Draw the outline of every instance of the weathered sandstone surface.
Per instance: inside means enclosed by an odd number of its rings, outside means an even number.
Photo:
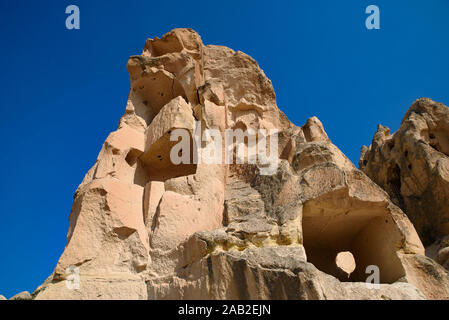
[[[17,294],[10,298],[9,300],[32,300],[32,296],[29,292],[25,291]]]
[[[423,243],[427,246],[426,254],[447,268],[449,263],[449,108],[443,104],[435,102],[430,99],[423,98],[414,102],[405,115],[398,131],[391,135],[389,128],[379,125],[370,147],[363,147],[359,166],[371,179],[388,192],[393,202],[405,212],[415,227]]]
[[[131,81],[129,99],[118,129],[107,138],[94,165],[77,189],[71,213],[66,247],[53,273],[35,293],[37,299],[437,299],[449,299],[449,278],[443,267],[424,255],[424,248],[411,222],[389,195],[353,165],[331,141],[318,118],[311,118],[301,127],[293,125],[278,108],[272,84],[254,60],[244,53],[220,46],[204,45],[197,33],[189,29],[175,29],[162,37],[148,40],[141,55],[131,57],[127,65]],[[197,121],[201,122],[201,130],[214,129],[222,133],[227,129],[278,129],[278,166],[273,175],[262,175],[263,164],[173,164],[169,154],[177,142],[169,140],[173,129],[185,129],[193,137]],[[378,266],[381,286],[377,289],[368,288],[366,267]],[[74,266],[79,268],[79,288],[70,288],[71,271]],[[351,252],[354,259],[347,253],[335,261],[339,252]],[[178,150],[192,157],[194,151]]]

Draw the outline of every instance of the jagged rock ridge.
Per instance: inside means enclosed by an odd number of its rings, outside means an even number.
[[[293,125],[278,108],[272,84],[254,60],[244,53],[220,46],[204,45],[197,33],[190,29],[175,29],[162,37],[148,40],[141,55],[131,57],[127,65],[132,83],[125,112],[117,130],[109,135],[93,167],[86,175],[75,194],[66,247],[52,275],[35,293],[37,299],[404,299],[449,298],[449,287],[445,271],[432,260],[424,256],[424,249],[409,219],[384,191],[359,170],[330,142],[319,119],[311,117],[303,127]],[[171,131],[185,128],[193,137],[196,120],[201,122],[202,130],[213,129],[223,132],[227,129],[278,129],[278,168],[273,175],[262,175],[260,166],[253,164],[172,164],[169,153],[176,142],[170,140]],[[371,264],[380,268],[381,289],[373,290],[365,286],[366,269]],[[355,270],[351,274],[336,264],[336,255],[349,250],[355,258]],[[68,272],[72,266],[79,268],[80,289],[67,288]]]
[[[449,195],[449,107],[426,98],[421,98],[414,102],[406,113],[397,132],[391,134],[389,128],[379,125],[370,147],[363,147],[359,166],[371,179],[388,192],[394,203],[400,207],[408,216],[414,225],[423,242],[427,247],[427,254],[449,269]]]

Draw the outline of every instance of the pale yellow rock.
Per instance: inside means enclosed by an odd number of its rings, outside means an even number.
[[[433,260],[425,256],[419,255],[400,254],[400,260],[401,260],[405,270],[407,280],[415,285],[428,299],[445,300],[449,300],[449,281],[448,272],[441,266]]]
[[[35,292],[36,299],[418,299],[447,297],[447,286],[431,292],[438,279],[446,277],[435,263],[427,263],[427,274],[422,274],[424,248],[407,216],[392,203],[387,193],[356,168],[329,139],[320,120],[313,116],[301,127],[293,125],[279,109],[271,82],[253,59],[244,53],[220,46],[203,44],[199,35],[191,29],[175,29],[162,37],[147,40],[142,55],[130,57],[128,64],[131,86],[125,112],[117,130],[108,137],[95,163],[77,190],[71,214],[67,245],[53,273]],[[233,164],[196,162],[175,164],[169,156],[179,141],[169,141],[175,129],[186,129],[191,145],[196,128],[202,137],[210,128],[222,134],[228,129],[275,129],[278,133],[277,167],[271,175],[261,174],[262,163]],[[380,271],[380,288],[374,291],[366,287],[366,267],[377,264]],[[191,149],[176,151],[194,161],[197,154]],[[79,288],[71,288],[74,267],[79,277]],[[337,258],[338,253],[348,251],[355,261]],[[382,129],[375,140],[381,144],[388,132]],[[444,177],[446,164],[441,162],[438,167]],[[212,144],[209,140],[199,143],[204,149]],[[244,150],[250,149],[244,140]]]
[[[126,273],[109,273],[106,275],[97,275],[90,273],[81,273],[79,287],[79,289],[71,289],[67,284],[67,280],[60,281],[48,284],[41,289],[38,294],[35,300],[144,300],[148,298],[147,289],[143,277]]]
[[[148,227],[152,226],[153,220],[162,197],[165,191],[165,187],[164,182],[158,181],[149,181],[145,187],[144,204],[144,222]]]
[[[165,181],[165,192],[162,197],[158,206],[157,219],[151,238],[151,244],[154,249],[169,250],[174,249],[197,231],[212,230],[220,227],[222,222],[224,191],[222,167],[215,165],[201,165],[195,175]]]
[[[187,129],[192,133],[194,129],[194,119],[191,106],[187,104],[182,97],[177,97],[164,106],[151,123],[147,129],[146,144],[145,148],[146,152],[150,152],[153,145],[160,139],[170,131],[178,128],[181,129]]]
[[[302,127],[306,140],[310,142],[317,141],[324,141],[329,140],[327,135],[320,120],[316,117],[313,117],[308,120],[306,124]]]
[[[158,210],[158,221],[152,235],[151,242],[152,247],[156,249],[167,250],[174,249],[180,244],[197,231],[208,230],[219,227],[221,220],[221,212],[215,212],[207,210],[203,203],[185,195],[181,195],[171,191],[166,191],[162,198]]]
[[[20,293],[19,293],[10,298],[9,300],[32,300],[32,297],[29,292],[25,291]]]
[[[179,150],[188,155],[189,163],[193,163],[193,147],[191,143],[195,126],[195,120],[193,116],[193,111],[190,105],[186,103],[182,97],[177,97],[172,100],[161,109],[149,126],[146,131],[145,150],[140,159],[146,168],[149,175],[149,180],[157,180],[164,181],[168,179],[194,173],[196,169],[196,165],[183,163],[179,164],[174,164],[171,159],[171,149],[180,142],[171,140],[172,133],[175,134],[177,129],[185,130],[190,140],[190,150]]]
[[[413,223],[422,241],[427,246],[428,257],[437,258],[436,250],[443,238],[449,236],[449,208],[447,204],[449,200],[449,107],[426,98],[421,98],[414,102],[405,115],[398,131],[391,135],[389,128],[379,125],[370,147],[363,147],[359,164],[360,168],[374,181],[388,192],[393,202],[403,210]]]
[[[149,258],[148,253],[149,245],[147,232],[143,220],[142,208],[143,188],[137,185],[124,183],[112,178],[93,180],[78,196],[75,200],[70,217],[71,225],[67,238],[68,242],[55,270],[55,279],[66,279],[66,269],[72,266],[80,267],[81,271],[91,272],[97,274],[112,272],[137,273],[142,271],[147,266]]]

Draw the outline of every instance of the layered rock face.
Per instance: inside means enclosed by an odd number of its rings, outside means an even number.
[[[67,245],[52,275],[35,293],[37,299],[404,299],[449,298],[449,280],[443,268],[424,255],[424,248],[410,220],[381,188],[360,171],[332,144],[319,120],[311,117],[301,128],[292,124],[278,108],[271,82],[251,57],[222,46],[203,45],[199,35],[190,29],[175,29],[162,37],[148,40],[141,55],[130,58],[127,64],[132,84],[127,105],[118,129],[107,138],[96,162],[77,190],[71,214]],[[270,158],[276,158],[274,171],[266,171],[266,163],[259,161],[206,163],[199,161],[177,164],[173,163],[173,151],[192,160],[198,155],[195,148],[176,149],[179,141],[171,138],[178,128],[187,132],[190,144],[206,150],[211,142],[207,140],[196,141],[195,137],[213,129],[225,138],[227,130],[246,132],[268,132]],[[373,265],[379,270],[380,288],[369,288],[365,282]],[[237,154],[240,147],[250,153],[250,133],[243,142],[232,144],[230,154]],[[75,267],[80,286],[68,285]]]
[[[446,267],[449,265],[449,205],[449,108],[444,105],[425,98],[422,98],[414,102],[407,112],[398,131],[391,135],[389,128],[379,125],[378,129],[369,148],[363,147],[359,166],[369,177],[390,194],[392,201],[406,213],[414,225],[423,243],[427,246],[427,254]]]

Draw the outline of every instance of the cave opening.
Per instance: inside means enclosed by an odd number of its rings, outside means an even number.
[[[368,205],[346,198],[341,194],[339,199],[323,197],[307,201],[303,209],[303,244],[306,250],[307,260],[320,270],[335,277],[341,281],[358,282],[365,282],[368,276],[367,267],[374,265],[380,269],[380,283],[393,283],[404,275],[404,270],[396,253],[398,240],[400,242],[400,236],[394,226],[394,222],[387,213],[386,209],[380,206]]]

